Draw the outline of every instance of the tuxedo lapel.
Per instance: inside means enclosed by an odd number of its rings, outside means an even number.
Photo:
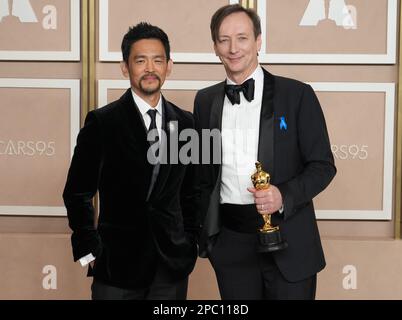
[[[217,93],[214,98],[211,106],[211,110],[209,122],[209,126],[210,130],[218,129],[221,134],[222,126],[222,116],[225,93],[224,88],[225,82],[221,82],[217,89]],[[221,164],[219,165],[214,165],[214,174],[218,181],[220,181],[221,168]],[[222,164],[222,138],[219,143],[221,144],[219,149],[221,162]],[[213,157],[212,155],[211,160],[212,162]],[[215,148],[212,149],[215,151]]]
[[[221,225],[219,212],[220,204],[220,188],[222,161],[222,140],[220,137],[220,148],[212,148],[212,152],[220,152],[220,164],[212,165],[213,171],[212,175],[213,177],[211,183],[215,184],[210,196],[209,204],[204,223],[203,231],[201,235],[201,242],[206,242],[208,247],[207,251],[211,251],[212,242],[208,241],[209,238],[218,233]],[[221,133],[222,125],[222,114],[225,95],[224,88],[225,82],[221,82],[216,89],[217,91],[212,93],[214,97],[211,104],[209,123],[209,130],[218,129]],[[210,161],[215,157],[211,154]]]
[[[144,121],[136,104],[133,98],[132,94],[131,89],[128,89],[124,95],[120,98],[120,102],[123,107],[125,120],[128,122],[128,130],[130,133],[130,144],[135,142],[136,146],[136,150],[138,148],[142,155],[146,155],[146,153],[150,145],[147,140],[147,130],[145,126]]]
[[[222,124],[222,117],[224,98],[225,97],[224,86],[225,82],[222,82],[217,89],[217,93],[214,98],[211,107],[210,120],[210,124],[209,128],[212,130],[213,129],[217,129],[221,130]]]
[[[133,98],[130,87],[119,100],[119,102],[122,112],[120,113],[121,119],[121,126],[120,130],[124,130],[124,133],[118,143],[121,143],[121,148],[124,148],[124,153],[128,159],[128,163],[136,163],[138,159],[139,163],[143,163],[144,167],[134,168],[134,170],[144,170],[144,178],[143,185],[145,190],[149,190],[152,177],[153,167],[147,160],[147,152],[150,146],[149,142],[147,140],[147,132],[142,115],[139,110]],[[147,191],[144,192],[145,200],[147,197]]]
[[[258,161],[262,164],[263,170],[270,174],[272,180],[274,173],[274,102],[274,77],[270,73],[263,69],[264,73],[264,82],[262,103],[260,117],[259,139],[258,148]]]

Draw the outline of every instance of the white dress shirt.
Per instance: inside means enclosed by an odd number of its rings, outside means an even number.
[[[155,108],[151,107],[147,102],[140,97],[132,90],[131,90],[133,98],[143,118],[145,126],[148,130],[151,122],[151,118],[147,111],[153,109],[157,110],[156,117],[156,124],[159,136],[161,138],[162,122],[162,100],[161,95],[158,102]],[[79,259],[80,264],[84,267],[91,262],[95,260],[95,258],[92,253],[91,253]]]
[[[151,107],[147,102],[140,97],[132,90],[131,89],[133,97],[133,98],[143,118],[145,126],[148,129],[150,125],[151,121],[151,117],[150,116],[147,112],[151,109],[155,109],[157,111],[156,116],[156,126],[158,131],[159,137],[161,137],[162,123],[162,99],[160,94],[159,100],[155,108]]]
[[[254,195],[247,190],[248,187],[253,187],[251,180],[251,175],[256,171],[255,162],[257,161],[259,136],[260,115],[262,102],[264,79],[264,74],[260,65],[256,69],[245,81],[251,78],[255,79],[255,85],[254,98],[250,103],[246,100],[242,92],[240,94],[240,104],[233,105],[225,95],[222,117],[222,173],[220,195],[220,202],[232,204],[254,204]],[[236,84],[229,77],[226,84]]]

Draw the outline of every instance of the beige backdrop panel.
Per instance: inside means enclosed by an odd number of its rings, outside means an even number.
[[[0,50],[33,51],[69,51],[71,46],[70,41],[71,32],[70,31],[70,1],[62,0],[36,0],[30,2],[37,22],[20,22],[20,15],[15,16],[7,15],[0,20]],[[48,24],[49,18],[49,12],[52,13],[51,19],[55,28],[47,29],[42,26]],[[53,6],[52,11],[47,10],[43,13],[47,6]],[[26,8],[23,12],[27,12]]]
[[[73,262],[69,235],[57,234],[0,234],[0,266],[1,282],[0,299],[90,299],[90,287],[91,279],[85,277],[86,268],[82,268],[79,263]]]
[[[35,234],[0,234],[0,268],[2,288],[0,292],[0,299],[90,299],[90,287],[92,279],[86,277],[86,268],[82,268],[78,263],[73,263],[69,236],[60,234],[39,235]],[[368,240],[324,239],[323,244],[327,262],[327,267],[318,275],[317,299],[402,299],[402,281],[399,281],[402,264],[402,240]],[[214,272],[207,259],[198,259],[196,267],[190,277],[188,299],[220,299]]]
[[[327,263],[326,268],[318,274],[317,290],[316,299],[321,300],[354,300],[371,299],[382,300],[402,300],[402,284],[400,272],[402,268],[402,240],[369,240],[333,239],[323,238],[323,246]],[[219,291],[217,287],[216,278],[211,266],[207,259],[198,259],[196,267],[190,278],[189,289],[189,299],[219,299]]]
[[[8,61],[0,61],[0,78],[18,78],[27,79],[31,78],[58,79],[79,79],[81,76],[81,64],[76,62],[71,62],[67,63],[61,62],[26,62],[18,61],[14,62]],[[33,217],[21,216],[0,216],[0,233],[36,233],[40,234],[55,233],[69,233],[70,231],[66,217],[41,217],[37,216]],[[63,120],[61,125],[61,120],[57,118],[61,129],[66,122]],[[59,174],[67,174],[65,168]],[[58,199],[61,199],[61,194],[57,194]],[[29,98],[24,104],[29,104]],[[57,102],[54,106],[59,104],[59,100]],[[64,100],[60,104],[64,104]]]
[[[318,92],[317,94],[322,106],[326,119],[333,152],[337,168],[337,175],[327,189],[315,199],[316,209],[325,210],[382,210],[384,153],[385,102],[385,93],[355,92]]]
[[[2,172],[0,202],[1,206],[64,206],[61,197],[70,161],[70,89],[12,88],[0,88],[2,98],[0,105],[0,170]]]
[[[267,53],[295,53],[350,54],[382,54],[386,53],[387,43],[387,0],[378,0],[374,1],[360,0],[346,0],[344,4],[356,7],[356,16],[350,15],[356,18],[355,29],[347,29],[342,26],[337,25],[333,20],[328,19],[329,13],[329,1],[325,0],[325,13],[316,26],[299,26],[310,1],[306,0],[295,1],[293,0],[267,0],[267,31],[266,35],[267,47]],[[320,10],[315,10],[317,16]],[[341,6],[338,10],[342,10]]]
[[[209,25],[207,22],[218,7],[228,4],[229,0],[216,0],[212,1],[194,0],[171,0],[167,1],[149,0],[136,0],[138,1],[127,0],[109,1],[109,51],[120,51],[122,36],[127,32],[128,27],[143,21],[159,26],[168,34],[171,44],[172,52],[192,52],[209,53],[213,52],[210,36]],[[194,38],[196,32],[196,42]]]

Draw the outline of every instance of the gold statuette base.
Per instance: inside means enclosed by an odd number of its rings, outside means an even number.
[[[278,229],[274,231],[266,232],[260,231],[258,234],[259,241],[258,248],[258,252],[262,253],[278,251],[287,248],[288,244],[284,241],[283,240],[279,231],[279,229]]]

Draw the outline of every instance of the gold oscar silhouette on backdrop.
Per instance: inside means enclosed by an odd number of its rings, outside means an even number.
[[[284,249],[288,246],[286,242],[282,240],[281,234],[278,226],[271,226],[271,214],[263,214],[264,224],[258,233],[259,241],[258,251],[262,253],[267,252],[271,252],[280,250]],[[263,171],[262,166],[260,162],[256,162],[256,171],[251,177],[252,182],[256,190],[262,190],[270,188],[270,176],[267,172]]]

